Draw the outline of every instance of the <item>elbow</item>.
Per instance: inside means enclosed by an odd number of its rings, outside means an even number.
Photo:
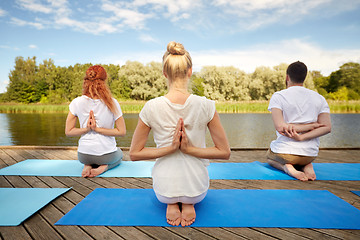
[[[330,124],[327,128],[327,133],[331,133],[332,129],[332,128]]]
[[[136,161],[140,160],[136,153],[130,149],[129,154],[130,160],[132,161]]]
[[[125,136],[126,134],[126,129],[122,130],[120,133],[121,135],[119,136]]]
[[[70,135],[70,131],[66,130],[65,131],[65,135],[68,137],[72,136]]]
[[[121,129],[120,131],[119,129],[116,135],[118,137],[122,137],[126,135],[126,129]]]
[[[227,148],[227,149],[223,151],[222,158],[222,159],[229,160],[231,153],[231,152],[230,148]]]

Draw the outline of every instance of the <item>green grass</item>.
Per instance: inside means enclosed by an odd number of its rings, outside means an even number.
[[[0,113],[68,113],[68,104],[57,105],[39,104],[15,104],[7,103],[5,104],[0,104]],[[268,105],[268,101],[243,101],[239,102],[216,102],[216,108],[219,113],[268,113],[267,109]],[[355,101],[328,101],[332,113],[360,113],[360,99]],[[146,101],[138,101],[130,100],[128,101],[120,101],[121,108],[124,113],[139,113]]]
[[[216,102],[216,108],[219,113],[267,113],[268,102],[266,101],[242,101],[240,102]]]

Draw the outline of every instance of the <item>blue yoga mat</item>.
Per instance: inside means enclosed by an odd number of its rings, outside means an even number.
[[[262,227],[344,229],[360,229],[360,211],[351,205],[326,190],[252,190],[226,189],[224,190],[209,190],[206,198],[195,206],[197,217],[193,227]],[[152,189],[96,189],[55,224],[57,225],[82,225],[115,226],[170,226],[166,221],[166,204],[159,203]]]
[[[249,163],[211,163],[208,168],[210,179],[229,179],[252,180],[294,180],[294,178],[272,167],[266,163],[255,162]],[[0,170],[0,175],[19,175],[42,176],[64,176],[81,177],[83,165],[78,160],[50,160],[30,159],[18,163]],[[317,176],[317,180],[360,180],[360,163],[314,163],[314,168]],[[154,164],[154,161],[123,161],[120,166],[113,168],[100,175],[100,177],[142,177],[147,178],[151,177],[151,170]]]
[[[353,193],[359,196],[360,198],[360,191],[350,191]]]
[[[26,160],[7,167],[0,170],[0,175],[14,175],[37,176],[62,176],[77,177],[81,177],[81,173],[84,166],[83,164],[76,160],[54,160],[32,159]],[[120,165],[112,169],[111,169],[100,175],[102,177],[151,177],[151,170],[155,162],[147,161],[132,162],[130,161],[123,161]]]
[[[69,188],[0,188],[0,226],[16,226],[20,224],[29,217],[36,212],[53,200],[62,194],[71,189]]]

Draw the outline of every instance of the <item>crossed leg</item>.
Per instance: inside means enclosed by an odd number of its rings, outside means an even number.
[[[308,163],[310,164],[305,165],[304,170],[304,172],[308,179],[313,181],[316,180],[316,175],[314,170],[313,167],[312,163]]]
[[[86,178],[84,177],[89,177],[91,173],[92,166],[90,165],[84,165],[84,167],[82,173],[82,177]]]
[[[303,181],[307,181],[308,179],[308,178],[304,172],[296,170],[294,166],[291,164],[284,164],[284,165],[276,161],[269,159],[267,159],[269,164],[275,168],[276,168],[299,180]]]
[[[89,178],[90,177],[95,177],[101,174],[107,170],[108,169],[108,165],[100,165],[99,167],[91,169],[90,172]]]

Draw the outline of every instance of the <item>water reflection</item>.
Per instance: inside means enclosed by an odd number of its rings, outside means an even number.
[[[0,131],[0,145],[34,145],[57,146],[77,146],[78,137],[66,137],[64,133],[66,114],[0,114],[0,120],[2,124]],[[246,148],[267,148],[272,140],[276,138],[274,128],[270,114],[220,114],[220,118],[229,140],[231,147]],[[360,147],[360,124],[360,114],[331,114],[332,125],[332,133],[321,138],[321,147]],[[118,137],[117,142],[119,146],[127,147],[130,146],[132,136],[137,124],[138,118],[138,114],[125,114],[124,116],[127,129],[127,133],[125,137]],[[151,134],[147,144],[149,146],[155,146]],[[208,132],[206,141],[208,145],[212,144],[211,138]]]

